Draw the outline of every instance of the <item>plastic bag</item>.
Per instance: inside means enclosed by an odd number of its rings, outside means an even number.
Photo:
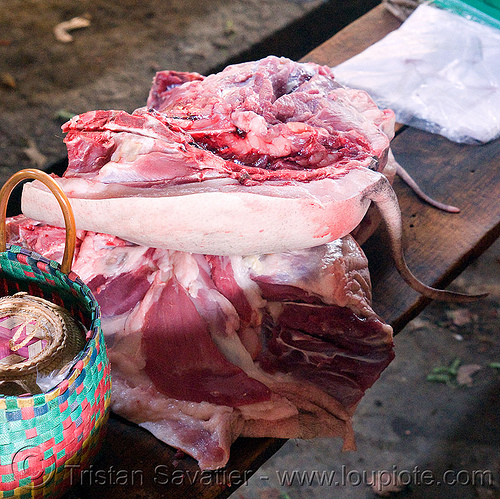
[[[438,133],[456,142],[474,144],[488,142],[500,135],[500,30],[461,17],[451,12],[423,4],[396,30],[358,55],[334,68],[337,81],[348,86],[366,90],[379,106],[393,109],[399,122],[434,133]]]

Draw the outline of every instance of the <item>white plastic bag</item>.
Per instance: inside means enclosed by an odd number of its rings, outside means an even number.
[[[398,122],[443,135],[453,141],[470,144],[487,142],[500,136],[500,30],[466,19],[455,14],[429,5],[423,4],[396,30],[360,54],[334,68],[337,81],[348,86],[367,90],[379,106],[394,109]]]

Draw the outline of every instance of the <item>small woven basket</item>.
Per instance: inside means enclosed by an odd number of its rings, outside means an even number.
[[[82,470],[87,467],[99,449],[103,427],[109,415],[110,393],[110,368],[100,323],[100,309],[90,289],[70,270],[75,246],[75,225],[70,205],[64,193],[52,178],[39,170],[22,170],[11,177],[0,191],[0,291],[1,301],[7,308],[15,306],[17,311],[24,309],[26,305],[36,311],[37,319],[49,322],[53,320],[61,326],[61,330],[50,337],[45,335],[45,349],[40,355],[0,369],[0,379],[21,380],[19,386],[33,387],[33,376],[43,372],[47,373],[70,363],[62,380],[46,391],[21,395],[0,395],[0,497],[58,497],[65,493]],[[38,254],[16,246],[7,246],[5,240],[5,221],[8,198],[14,187],[24,178],[34,178],[43,182],[55,195],[63,210],[66,226],[66,244],[62,265]]]

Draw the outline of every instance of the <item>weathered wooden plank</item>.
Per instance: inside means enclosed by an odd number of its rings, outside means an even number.
[[[73,486],[69,499],[73,497],[104,498],[110,497],[129,498],[156,498],[183,499],[188,498],[211,499],[228,497],[236,488],[244,484],[255,471],[287,441],[283,439],[256,439],[240,438],[233,444],[230,462],[224,469],[216,472],[201,471],[197,465],[195,460],[189,457],[179,457],[174,449],[156,439],[148,432],[118,417],[112,415],[107,427],[107,434],[99,457],[90,470],[73,469],[72,481]]]
[[[331,38],[313,50],[302,59],[303,61],[314,62],[324,65],[335,66],[358,54],[381,39],[390,32],[402,25],[400,21],[386,10],[382,5],[379,5],[344,28]]]

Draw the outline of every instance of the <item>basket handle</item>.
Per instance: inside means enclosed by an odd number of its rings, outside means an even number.
[[[69,201],[65,193],[56,181],[46,173],[40,170],[34,169],[24,169],[13,174],[6,182],[0,191],[0,252],[6,252],[6,222],[7,206],[10,195],[15,186],[24,179],[33,179],[38,180],[44,184],[55,196],[62,210],[66,229],[66,236],[64,253],[61,266],[61,271],[66,274],[70,272],[74,254],[76,242],[76,231],[74,215]]]

